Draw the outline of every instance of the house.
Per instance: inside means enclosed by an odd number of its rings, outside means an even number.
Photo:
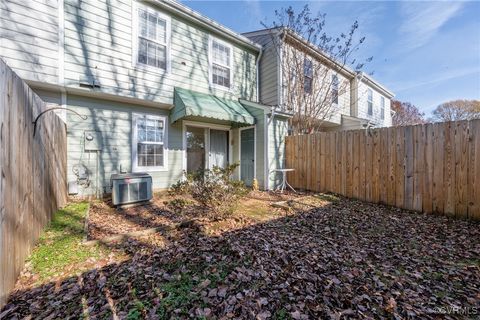
[[[250,185],[253,179],[257,179],[261,188],[267,189],[275,187],[277,177],[270,171],[284,166],[284,138],[287,134],[288,114],[268,105],[258,103],[257,72],[261,46],[175,1],[85,0],[35,0],[29,1],[7,0],[0,3],[0,56],[49,104],[67,109],[59,112],[67,125],[68,146],[67,151],[68,182],[78,185],[78,195],[109,192],[111,174],[127,172],[148,172],[153,178],[153,188],[166,188],[183,177],[183,172],[236,162],[241,164],[235,175]]]
[[[392,125],[391,100],[394,94],[368,75],[362,72],[356,72],[346,65],[333,60],[318,48],[290,30],[283,28],[273,28],[244,33],[243,35],[262,46],[263,50],[259,65],[259,101],[264,104],[280,106],[283,110],[293,110],[296,114],[308,107],[308,103],[320,105],[324,100],[330,103],[318,111],[318,118],[322,119],[320,130],[325,131],[355,129],[370,127],[384,127]],[[304,93],[305,99],[298,98],[298,82]]]

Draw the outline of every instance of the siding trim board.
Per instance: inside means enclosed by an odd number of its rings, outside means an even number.
[[[269,181],[269,176],[270,172],[268,163],[268,147],[269,143],[268,139],[268,135],[269,129],[268,131],[270,120],[269,122],[269,117],[266,113],[264,116],[265,129],[264,132],[264,176],[263,187],[266,191],[270,190]]]

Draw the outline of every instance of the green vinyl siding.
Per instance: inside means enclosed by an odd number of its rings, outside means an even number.
[[[2,0],[0,3],[0,55],[11,68],[24,80],[32,80],[41,82],[58,83],[58,58],[59,54],[58,45],[58,2],[54,0],[32,0],[28,1],[14,0]]]
[[[97,131],[103,148],[98,154],[100,186],[103,192],[110,192],[110,178],[111,174],[120,172],[120,166],[127,172],[132,172],[132,117],[134,113],[168,116],[168,110],[146,107],[79,96],[68,95],[66,104],[68,108],[88,117],[85,121],[71,112],[67,112],[67,155],[68,181],[73,181],[77,179],[73,172],[73,167],[78,164],[84,164],[89,171],[92,188],[83,191],[84,194],[94,193],[97,163],[97,152],[84,150],[84,131]],[[181,124],[170,125],[167,120],[168,130],[167,171],[154,171],[148,172],[152,175],[154,188],[166,188],[181,178],[183,167],[183,151],[182,128]]]
[[[84,150],[84,137],[85,131],[92,131],[97,132],[103,149],[98,154],[100,189],[104,192],[110,192],[110,175],[120,172],[120,168],[127,172],[132,172],[132,122],[133,114],[140,113],[165,116],[169,116],[169,110],[143,106],[126,103],[68,94],[67,99],[67,108],[87,117],[85,121],[72,112],[67,112],[67,153],[68,181],[75,181],[76,177],[73,172],[74,166],[80,163],[88,168],[91,187],[85,190],[79,189],[83,195],[95,193],[97,158],[97,152]],[[181,120],[172,125],[167,118],[168,134],[167,168],[163,171],[146,171],[152,175],[154,189],[160,189],[167,188],[182,177],[184,152],[183,147],[183,125]],[[265,145],[266,115],[264,109],[243,105],[255,119],[255,133],[256,141],[255,149],[256,175],[260,188],[265,189]],[[240,159],[239,140],[240,132],[239,128],[232,128],[230,137],[231,147],[231,163],[238,163]],[[239,178],[237,171],[234,177]],[[200,123],[203,119],[197,119]],[[273,160],[276,156],[271,156]]]
[[[92,74],[102,85],[94,90],[109,94],[137,98],[165,104],[173,104],[174,86],[228,98],[242,98],[256,99],[256,53],[233,43],[233,90],[216,89],[210,86],[209,81],[208,43],[211,33],[201,27],[172,14],[150,2],[150,7],[170,17],[171,25],[170,59],[171,63],[170,73],[151,67],[137,66],[133,54],[136,38],[134,32],[132,15],[135,7],[132,1],[104,0],[86,0],[82,1],[66,0],[65,5],[65,82],[68,87],[79,88],[79,79]],[[222,35],[214,34],[215,37],[222,38]]]
[[[259,72],[259,83],[260,87],[259,98],[260,102],[266,105],[279,105],[279,89],[278,82],[279,78],[278,53],[273,42],[272,35],[268,34],[254,35],[245,35],[251,40],[263,46],[263,53],[260,60],[258,74]]]

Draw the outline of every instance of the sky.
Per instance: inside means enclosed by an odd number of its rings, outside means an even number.
[[[374,78],[395,93],[396,99],[413,103],[429,116],[432,110],[441,103],[456,99],[480,99],[480,1],[295,1],[269,1],[263,0],[221,1],[182,0],[184,4],[206,16],[239,33],[261,29],[263,20],[269,26],[275,19],[275,10],[291,6],[296,10],[301,10],[307,3],[313,12],[320,12],[326,15],[326,30],[331,35],[337,35],[348,30],[352,23],[356,20],[360,23],[356,34],[367,38],[357,54],[358,58],[363,59],[372,56],[373,60],[363,70],[368,73],[372,72]]]

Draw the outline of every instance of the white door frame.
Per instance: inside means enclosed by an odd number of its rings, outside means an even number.
[[[252,178],[256,179],[256,174],[257,158],[256,153],[257,155],[257,139],[256,134],[257,134],[255,125],[239,128],[238,146],[239,150],[238,156],[240,165],[239,168],[239,178],[241,181],[241,131],[254,128],[254,177]]]
[[[207,129],[205,132],[205,164],[206,168],[210,168],[210,162],[209,158],[210,152],[210,129],[218,130],[227,131],[229,132],[228,143],[229,150],[228,155],[228,164],[232,160],[232,156],[231,133],[232,133],[231,126],[207,123],[194,121],[182,120],[182,134],[183,156],[182,167],[183,171],[187,171],[187,151],[186,126]]]

